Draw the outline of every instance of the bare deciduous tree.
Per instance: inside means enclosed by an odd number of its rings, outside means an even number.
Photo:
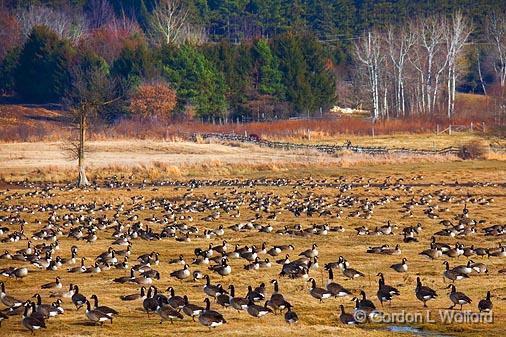
[[[60,36],[60,38],[64,38],[74,42],[79,40],[84,31],[84,27],[81,16],[79,15],[72,17],[65,12],[56,10],[42,5],[32,5],[26,9],[19,11],[17,15],[18,21],[21,26],[21,30],[24,36],[28,37],[31,32],[33,27],[39,25],[43,25],[48,27]]]
[[[500,80],[501,87],[506,86],[506,13],[492,13],[487,19],[487,33],[489,41],[492,43],[496,59],[494,66],[496,72]]]
[[[87,4],[86,19],[86,23],[88,28],[93,30],[101,27],[115,20],[114,10],[108,0],[90,0]]]
[[[176,44],[181,42],[181,34],[186,29],[188,24],[187,20],[189,12],[183,0],[161,0],[159,4],[152,14],[151,26],[155,33],[163,37],[164,43],[169,44]]]
[[[75,127],[79,135],[77,141],[70,142],[65,149],[72,159],[78,159],[78,173],[77,186],[82,187],[88,186],[89,182],[86,175],[85,154],[86,132],[90,124],[97,116],[100,110],[105,106],[111,104],[120,99],[120,97],[114,97],[116,91],[114,85],[108,77],[106,72],[99,68],[87,65],[76,65],[71,69],[72,81],[72,86],[65,98],[64,102]]]
[[[383,55],[381,51],[381,42],[380,33],[377,31],[373,31],[365,34],[355,43],[355,54],[357,58],[367,70],[367,75],[369,90],[371,94],[373,106],[372,115],[373,120],[376,120],[381,115],[380,104],[380,67],[383,59]]]
[[[462,13],[459,11],[454,13],[447,24],[445,33],[446,37],[447,57],[447,68],[448,72],[447,79],[447,91],[448,99],[447,110],[448,118],[451,118],[454,112],[455,105],[456,82],[458,74],[458,57],[461,55],[464,45],[468,39],[473,29],[470,21],[464,17]]]
[[[396,92],[396,101],[395,105],[397,110],[397,114],[404,116],[406,115],[405,81],[407,63],[409,54],[416,40],[416,37],[412,29],[406,29],[403,27],[398,27],[390,26],[386,32],[386,42],[390,59],[394,67],[395,72]]]

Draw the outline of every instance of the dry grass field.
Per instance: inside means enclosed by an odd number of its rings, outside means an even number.
[[[317,242],[319,253],[319,268],[308,273],[321,287],[328,278],[323,266],[342,255],[357,269],[365,274],[364,278],[346,281],[339,269],[334,270],[335,280],[357,295],[362,288],[382,312],[426,312],[415,296],[416,277],[420,276],[423,282],[437,291],[439,298],[428,303],[433,317],[438,318],[438,309],[447,309],[451,304],[442,275],[444,259],[453,267],[468,262],[466,257],[450,258],[444,256],[432,261],[418,254],[429,246],[431,236],[445,227],[438,223],[445,218],[456,224],[454,217],[462,213],[465,204],[469,211],[469,219],[485,220],[476,226],[476,233],[460,237],[437,236],[437,241],[454,245],[457,241],[467,246],[493,248],[503,241],[501,236],[485,236],[481,229],[495,224],[504,225],[506,221],[506,166],[503,161],[450,161],[446,160],[391,162],[364,162],[356,166],[344,166],[326,162],[326,157],[318,163],[287,166],[281,170],[268,170],[222,171],[222,175],[213,173],[213,166],[202,166],[192,174],[194,179],[219,179],[240,178],[236,181],[209,186],[188,186],[188,177],[175,176],[182,183],[172,186],[153,186],[148,179],[145,186],[137,184],[127,188],[109,188],[105,186],[83,190],[54,186],[44,192],[39,185],[27,187],[6,184],[0,192],[0,216],[19,217],[26,221],[25,234],[29,237],[48,223],[49,212],[40,208],[46,205],[63,204],[68,207],[54,212],[59,217],[69,214],[97,219],[104,216],[112,220],[119,204],[125,205],[116,218],[128,229],[135,221],[130,216],[135,214],[144,225],[159,234],[166,225],[153,222],[151,218],[161,219],[171,214],[159,205],[162,199],[170,202],[178,223],[198,227],[199,234],[190,236],[191,242],[179,242],[171,238],[152,241],[132,239],[130,266],[135,265],[137,256],[154,251],[160,252],[160,263],[154,267],[162,276],[153,282],[163,292],[169,286],[175,287],[176,295],[188,295],[192,303],[204,305],[203,281],[176,280],[168,275],[180,267],[167,262],[181,254],[190,263],[196,248],[206,249],[210,244],[219,245],[224,238],[232,245],[249,246],[292,244],[296,249],[290,253],[290,260],[295,260],[298,254]],[[50,303],[49,291],[40,289],[41,285],[60,275],[65,289],[71,283],[79,285],[80,291],[88,297],[97,293],[101,304],[112,307],[121,312],[112,325],[94,326],[88,323],[83,309],[76,311],[69,299],[64,299],[65,314],[46,321],[47,329],[35,334],[47,336],[155,336],[176,335],[317,336],[322,335],[345,336],[439,335],[498,336],[506,334],[506,276],[498,271],[506,267],[505,257],[473,257],[474,262],[484,262],[490,271],[486,274],[472,274],[470,278],[456,282],[457,288],[472,298],[473,302],[463,308],[477,313],[477,305],[488,289],[493,294],[494,324],[456,324],[430,323],[414,324],[418,332],[395,333],[388,330],[400,324],[364,324],[357,327],[345,327],[339,320],[339,305],[343,304],[349,313],[355,305],[350,298],[327,299],[322,303],[310,296],[307,281],[278,276],[282,266],[274,263],[270,269],[247,271],[243,267],[247,262],[242,259],[230,259],[233,274],[222,277],[201,266],[190,265],[190,270],[198,269],[210,275],[213,284],[236,285],[236,296],[245,296],[248,284],[256,288],[261,282],[267,283],[266,298],[272,293],[271,279],[278,279],[281,291],[300,318],[296,326],[285,323],[282,315],[268,315],[259,319],[213,303],[212,308],[222,313],[228,323],[211,331],[186,316],[183,321],[159,323],[158,314],[147,315],[142,310],[142,300],[126,302],[120,300],[120,295],[138,292],[139,285],[112,283],[113,278],[129,275],[128,270],[111,269],[95,274],[73,274],[66,271],[67,265],[55,271],[40,270],[27,262],[0,259],[0,268],[28,266],[28,276],[18,280],[1,276],[8,294],[26,300],[40,292],[44,303]],[[90,243],[69,238],[65,235],[78,224],[64,225],[66,221],[58,220],[56,224],[61,225],[63,235],[58,237],[60,249],[53,254],[69,258],[71,245],[79,246],[78,257],[87,257],[86,266],[91,266],[96,256],[112,245],[114,228],[97,230],[97,241]],[[304,237],[276,234],[276,230],[300,224],[303,229],[327,223],[331,226],[342,225],[346,231]],[[398,288],[401,294],[382,308],[376,297],[378,272],[384,272],[387,283]],[[304,211],[297,217],[289,209],[292,202],[310,204],[319,200],[323,201],[331,215],[307,215]],[[183,213],[181,208],[193,204],[203,206],[204,199],[214,203],[227,200],[239,208],[228,211],[210,207],[194,213]],[[21,316],[13,316],[1,323],[1,336],[29,335],[21,326]],[[432,205],[438,218],[429,218],[424,212],[430,205],[413,205],[411,218],[400,212],[405,203],[433,195]],[[388,220],[397,225],[393,235],[372,235],[358,236],[354,228],[366,225],[371,231],[386,224]],[[424,226],[415,243],[402,243],[401,229],[419,222]],[[236,232],[229,228],[233,224],[253,222],[259,225],[272,225],[274,231],[265,234],[256,230]],[[375,255],[366,253],[367,247],[387,244],[393,247],[400,242],[401,255]],[[390,202],[376,205],[370,217],[361,217],[354,214],[366,200],[375,203],[386,197]],[[12,243],[0,243],[0,251],[14,252],[27,246],[27,239]],[[408,259],[409,271],[404,274],[395,273],[389,266],[400,261],[404,256]],[[208,239],[201,236],[205,229],[217,229],[222,224],[225,228],[224,236]],[[279,204],[271,203],[267,210],[259,210],[255,200],[264,197],[273,200],[279,196]],[[206,147],[188,146],[185,151],[192,155],[208,153]],[[335,202],[352,196],[358,201],[349,207],[338,206]],[[37,179],[20,164],[18,177]],[[2,238],[19,229],[18,225],[3,222],[10,230]],[[0,165],[14,165],[18,159],[13,158],[6,163],[5,153]],[[268,182],[280,178],[287,179],[285,184],[274,185]],[[440,202],[438,195],[451,195],[451,202]],[[212,221],[204,218],[218,211],[221,217]],[[246,157],[249,149],[229,148],[222,151],[243,151]],[[140,174],[132,177],[132,181],[137,183],[144,177]],[[85,209],[91,202],[97,206],[93,212]],[[128,175],[119,170],[118,175],[128,182]],[[283,253],[274,258],[260,253],[261,258],[280,259]],[[104,204],[111,204],[113,209],[99,210]],[[182,215],[192,215],[192,221],[178,218]],[[480,198],[494,199],[485,205]],[[58,172],[62,167],[52,167],[52,171]],[[163,151],[171,154],[170,146]],[[52,160],[64,160],[53,155]],[[276,219],[267,219],[275,213]]]

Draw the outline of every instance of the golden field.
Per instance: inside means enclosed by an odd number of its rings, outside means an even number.
[[[414,294],[417,276],[438,292],[439,298],[428,303],[435,317],[438,309],[447,309],[451,304],[442,277],[444,256],[433,261],[419,255],[421,251],[428,248],[432,234],[443,228],[438,221],[451,218],[463,211],[465,198],[474,196],[495,199],[488,205],[466,202],[471,218],[486,221],[479,225],[475,234],[460,238],[438,237],[438,242],[472,244],[489,248],[496,247],[503,238],[484,236],[480,229],[487,226],[506,223],[506,164],[499,160],[465,161],[444,159],[428,160],[357,160],[358,165],[341,165],[326,156],[313,163],[297,162],[273,165],[260,161],[233,171],[233,164],[181,166],[178,173],[168,171],[157,177],[186,181],[190,178],[226,179],[287,178],[287,186],[227,186],[195,187],[191,196],[187,187],[151,187],[149,178],[145,187],[114,189],[107,188],[83,190],[53,188],[54,197],[26,196],[36,187],[22,188],[9,184],[4,184],[0,201],[4,205],[23,205],[30,208],[48,203],[103,204],[125,204],[125,211],[132,207],[132,196],[143,196],[142,205],[155,198],[166,198],[177,204],[202,201],[205,196],[214,202],[223,197],[233,200],[240,193],[257,191],[258,196],[274,195],[280,197],[281,203],[270,210],[279,214],[275,220],[268,220],[265,212],[256,222],[263,225],[272,224],[273,233],[246,232],[238,233],[226,228],[224,238],[232,245],[293,244],[296,249],[289,255],[292,260],[315,241],[319,248],[319,269],[309,271],[321,287],[328,278],[322,266],[344,255],[353,268],[363,272],[367,277],[346,281],[339,270],[335,270],[335,280],[357,294],[363,288],[380,310],[387,312],[426,312]],[[48,292],[40,289],[40,285],[60,276],[65,288],[71,283],[77,284],[87,297],[97,293],[101,304],[112,307],[121,312],[112,325],[108,323],[101,327],[89,325],[82,309],[77,312],[68,299],[64,301],[65,315],[47,320],[47,329],[35,334],[49,336],[114,336],[211,335],[249,335],[273,336],[277,335],[390,336],[396,334],[387,330],[388,325],[366,324],[356,327],[347,327],[339,322],[339,305],[343,303],[349,313],[355,304],[349,298],[329,299],[320,303],[308,294],[309,282],[279,277],[280,265],[275,264],[268,270],[244,271],[245,260],[231,259],[232,274],[223,278],[209,271],[212,283],[235,284],[237,296],[244,296],[248,285],[257,286],[261,282],[267,283],[266,298],[272,292],[271,279],[278,279],[281,291],[299,317],[299,323],[290,327],[279,314],[255,319],[246,313],[211,305],[225,316],[228,323],[211,331],[187,317],[182,321],[159,323],[158,314],[147,316],[142,310],[142,301],[122,302],[118,296],[137,292],[138,285],[112,283],[113,278],[128,275],[128,270],[113,269],[97,274],[71,274],[63,267],[57,271],[42,271],[30,265],[28,276],[18,281],[0,276],[6,283],[7,294],[26,300],[39,291],[45,303],[49,303]],[[465,310],[477,311],[477,304],[489,289],[493,293],[494,324],[420,324],[420,336],[427,332],[442,335],[504,335],[506,318],[506,290],[505,275],[497,272],[506,266],[504,258],[488,258],[473,257],[474,261],[487,263],[489,274],[472,276],[468,279],[456,282],[457,288],[472,298],[473,304],[464,306]],[[191,242],[176,242],[173,238],[157,241],[133,240],[130,265],[135,265],[137,256],[154,250],[160,253],[160,263],[156,268],[162,276],[153,282],[161,291],[172,285],[178,295],[187,294],[192,303],[204,305],[203,281],[178,281],[169,276],[170,272],[181,267],[168,264],[168,260],[183,254],[187,262],[192,260],[194,248],[207,248],[210,243],[221,245],[222,238],[208,239],[191,236]],[[325,197],[331,205],[340,196],[353,196],[374,201],[385,196],[399,196],[399,200],[376,207],[370,220],[349,216],[357,207],[343,208],[341,217],[317,215],[296,217],[285,208],[289,200],[312,200],[320,196]],[[87,256],[87,266],[111,245],[113,229],[97,231],[98,240],[91,244],[61,236],[59,255],[69,258],[71,245],[79,246],[79,257]],[[435,196],[433,204],[450,208],[448,212],[440,212],[440,219],[430,219],[423,213],[425,206],[414,207],[412,217],[405,217],[399,212],[404,203],[441,190],[456,197],[453,203],[440,203]],[[256,211],[248,207],[252,195],[246,195],[244,205],[240,206],[240,218],[235,218],[222,211],[219,219],[214,221],[203,220],[211,211],[193,214],[193,222],[182,221],[199,228],[201,234],[205,228],[216,229],[220,225],[226,227],[254,219]],[[299,223],[304,228],[324,224],[344,226],[345,232],[305,238],[279,235],[274,231]],[[402,294],[382,309],[376,297],[377,283],[376,272],[385,273],[386,283],[398,288]],[[394,236],[357,236],[354,228],[364,225],[371,229],[387,224],[387,219],[397,225]],[[28,222],[25,231],[30,235],[47,223],[48,212],[21,212],[20,216]],[[20,324],[21,317],[9,317],[1,326],[2,336],[29,335]],[[401,228],[418,222],[424,226],[417,243],[402,243]],[[385,244],[392,246],[400,242],[402,255],[392,256],[366,254],[367,247]],[[143,219],[153,216],[162,217],[162,210],[145,208],[136,213],[141,221],[158,233],[163,226]],[[116,167],[118,175],[122,180],[139,182],[147,172],[135,171],[133,177],[127,166]],[[388,267],[403,257],[408,259],[409,271],[405,274],[397,274]],[[27,240],[14,243],[0,243],[0,251],[26,248]],[[9,176],[38,180],[32,168],[23,170],[20,166],[18,174]],[[356,182],[356,187],[342,193],[337,187],[325,186],[324,182],[338,184]],[[58,180],[63,180],[60,170],[70,178],[71,171],[57,166],[49,168]],[[448,258],[451,267],[467,263],[464,256],[454,259]],[[0,260],[0,268],[25,264],[8,260]],[[96,218],[104,214],[110,219],[115,211],[93,213]],[[498,185],[473,186],[472,182],[492,182]],[[378,188],[388,177],[389,185],[384,189]],[[119,217],[126,225],[131,223],[124,214]],[[191,266],[190,270],[206,270],[205,266]],[[405,179],[396,188],[395,183],[398,178]],[[102,169],[92,163],[92,172]],[[4,209],[0,216],[12,214]],[[58,216],[69,212],[59,209]],[[334,215],[339,208],[331,206]],[[364,186],[369,178],[372,186]],[[402,185],[413,186],[407,191]],[[405,337],[411,333],[396,333]],[[18,226],[7,226],[13,231]],[[43,225],[35,224],[37,218]],[[159,171],[165,166],[158,164]],[[197,149],[185,150],[194,153]],[[157,165],[149,168],[156,171]],[[298,196],[291,197],[298,190]]]

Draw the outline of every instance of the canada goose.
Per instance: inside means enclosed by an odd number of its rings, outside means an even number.
[[[168,294],[169,292],[168,303],[172,308],[177,309],[182,309],[184,305],[184,301],[183,297],[175,295],[175,291],[173,287],[168,287],[167,290]]]
[[[342,323],[346,325],[353,325],[359,323],[355,320],[354,315],[345,312],[344,306],[341,303],[340,307],[340,311],[341,311],[339,318]]]
[[[193,280],[195,281],[199,280],[203,278],[203,276],[202,272],[198,270],[194,270],[192,274]]]
[[[72,284],[69,285],[69,291],[51,292],[49,296],[51,298],[71,298],[73,295],[75,291],[74,289],[74,285]]]
[[[472,265],[470,265],[473,270],[478,273],[488,273],[488,269],[486,265],[483,263],[476,263],[472,260],[470,260],[471,264]]]
[[[60,289],[62,288],[62,284],[60,278],[61,277],[56,277],[56,278],[55,282],[52,282],[44,284],[41,287],[41,289],[54,289],[52,288]]]
[[[120,299],[124,301],[130,301],[140,299],[145,299],[146,297],[146,289],[144,286],[140,288],[140,293],[125,295],[120,296]]]
[[[251,316],[259,318],[268,314],[272,312],[272,310],[266,306],[269,304],[267,300],[264,305],[265,306],[261,306],[254,303],[252,298],[250,296],[248,300],[247,310],[248,314],[252,315]]]
[[[374,311],[376,308],[372,301],[368,300],[366,296],[366,294],[364,290],[361,290],[360,293],[362,297],[362,299],[361,300],[357,299],[358,301],[358,309],[360,309],[366,311]]]
[[[313,243],[312,248],[304,251],[299,254],[299,256],[304,256],[308,258],[312,258],[318,256],[319,252],[318,253],[317,247],[318,247],[316,243]]]
[[[469,260],[466,265],[460,265],[453,268],[451,269],[454,271],[458,273],[465,274],[471,274],[473,270],[472,266],[471,265],[471,260]]]
[[[209,267],[209,269],[217,273],[222,276],[225,276],[230,274],[232,270],[230,265],[228,263],[226,258],[224,258],[223,260],[222,258],[222,263],[219,265],[217,265]]]
[[[393,264],[389,267],[395,271],[401,273],[407,272],[408,269],[407,260],[406,258],[403,258],[401,263]]]
[[[159,302],[156,297],[157,293],[157,288],[153,286],[151,286],[148,290],[147,296],[143,301],[143,308],[146,312],[149,318],[150,311],[151,312],[155,312],[157,311],[159,306]]]
[[[420,277],[417,277],[417,285],[415,290],[416,298],[423,302],[425,308],[427,306],[426,302],[437,297],[437,292],[432,289],[426,286],[423,286]]]
[[[457,304],[460,305],[460,310],[462,310],[462,306],[465,304],[469,304],[473,302],[472,301],[468,296],[461,292],[457,292],[454,284],[450,284],[446,289],[447,289],[451,288],[451,292],[449,293],[449,297],[453,305],[449,307],[449,309],[453,309]]]
[[[204,292],[209,296],[214,297],[216,298],[218,295],[228,293],[219,285],[213,285],[210,283],[210,279],[209,275],[204,275],[205,280],[206,278],[206,283],[203,288]]]
[[[110,320],[112,325],[112,317],[107,315],[104,313],[98,310],[92,310],[91,307],[90,303],[87,299],[85,303],[86,305],[86,309],[85,313],[86,317],[92,322],[101,324],[102,326],[105,321]]]
[[[4,312],[0,312],[0,328],[1,326],[1,322],[4,320],[8,319],[8,316],[3,313]]]
[[[19,307],[23,305],[23,301],[17,299],[5,293],[5,286],[4,282],[0,282],[0,288],[1,290],[0,295],[0,299],[2,303],[6,306],[10,308],[17,307]]]
[[[311,288],[309,289],[310,295],[322,302],[323,302],[323,300],[331,297],[332,293],[326,289],[320,288],[316,286],[316,281],[312,278],[311,278],[307,281],[312,283],[311,284]]]
[[[454,270],[450,270],[448,261],[444,261],[443,264],[444,264],[446,268],[444,272],[443,273],[443,281],[446,278],[454,282],[457,280],[461,280],[465,278],[469,278],[470,277],[466,274]]]
[[[98,298],[94,293],[91,297],[94,301],[93,311],[94,310],[96,310],[101,312],[110,317],[111,317],[111,323],[114,316],[119,314],[116,310],[106,306],[99,306],[99,303]]]
[[[289,324],[294,324],[298,322],[298,318],[297,314],[293,311],[291,310],[292,306],[288,302],[287,307],[287,311],[284,316],[285,322],[287,322]]]
[[[486,298],[479,301],[478,306],[479,312],[489,312],[492,310],[493,306],[493,304],[491,300],[491,295],[490,291],[487,291]]]
[[[264,293],[260,291],[255,289],[255,290],[250,286],[248,286],[248,291],[246,297],[253,300],[254,302],[261,301],[265,299],[265,297]]]
[[[11,277],[13,277],[17,279],[25,277],[28,273],[28,269],[26,267],[22,267],[20,268],[16,268],[10,272],[8,276]]]
[[[191,317],[193,321],[195,321],[195,317],[199,316],[204,309],[203,307],[198,306],[194,304],[189,303],[189,299],[185,294],[183,298],[184,300],[183,312],[187,315]]]
[[[346,296],[351,295],[351,292],[338,283],[334,282],[333,277],[333,273],[332,268],[327,268],[329,276],[328,279],[327,283],[326,288],[334,297],[342,297]]]
[[[32,298],[36,298],[37,299],[37,303],[34,303],[35,312],[37,312],[43,316],[45,318],[49,318],[50,316],[50,312],[52,308],[52,305],[48,304],[43,304],[42,301],[40,294],[36,293]]]
[[[274,285],[274,290],[268,302],[268,304],[273,310],[276,315],[276,310],[280,310],[280,311],[286,308],[290,304],[285,300],[283,295],[279,292],[279,287],[278,282],[277,280],[273,280],[270,282]]]
[[[173,324],[173,320],[176,319],[183,319],[183,315],[171,306],[169,305],[164,306],[161,298],[159,298],[157,312],[159,314],[160,318],[160,324],[162,324],[163,320],[170,320],[171,324]]]
[[[77,267],[68,268],[67,271],[70,273],[84,273],[86,270],[85,263],[86,257],[82,257],[81,260],[81,265]]]
[[[204,301],[206,304],[206,308],[200,313],[199,318],[199,322],[203,325],[208,327],[209,329],[217,327],[225,323],[226,323],[226,321],[220,313],[216,311],[212,310],[210,310],[210,302],[208,298],[207,297]]]
[[[247,298],[240,297],[236,297],[235,294],[235,289],[234,285],[229,285],[230,293],[230,306],[236,310],[239,311],[247,309],[249,302]]]
[[[439,248],[438,249],[434,243],[431,243],[431,248],[423,251],[419,254],[433,260],[438,258],[442,256],[442,252]]]
[[[183,269],[177,270],[170,273],[170,276],[175,278],[179,280],[182,280],[187,278],[191,275],[188,264],[185,264]]]
[[[168,261],[170,265],[171,264],[180,264],[184,265],[186,264],[184,258],[182,254],[176,259],[172,259]]]
[[[132,267],[130,270],[130,276],[126,276],[120,277],[113,279],[113,282],[117,283],[121,283],[121,284],[125,283],[130,282],[135,279],[134,273],[134,269]]]
[[[26,302],[31,310],[31,312],[29,316],[36,319],[41,322],[45,322],[45,320],[48,316],[43,314],[43,313],[37,311],[36,309],[36,305],[34,302],[30,301]]]
[[[34,331],[42,328],[46,328],[46,326],[44,320],[39,320],[35,318],[28,315],[28,313],[30,306],[29,304],[25,304],[25,305],[22,322],[22,326],[29,330],[30,330],[32,335],[34,334]]]
[[[391,286],[385,284],[384,277],[382,273],[378,273],[377,275],[378,277],[379,275],[377,296],[382,306],[384,301],[388,301],[390,304],[392,299],[394,295],[400,295],[399,291],[395,288]]]
[[[347,278],[350,279],[354,279],[359,277],[363,277],[365,276],[363,273],[351,268],[348,268],[345,264],[344,267],[342,270],[343,275]]]
[[[76,310],[78,310],[84,305],[85,305],[87,300],[85,296],[80,293],[79,292],[79,287],[76,285],[74,285],[74,292],[71,298],[72,299],[72,303],[76,306]]]

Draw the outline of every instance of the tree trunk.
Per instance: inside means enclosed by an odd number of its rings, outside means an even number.
[[[85,172],[85,153],[84,148],[85,140],[86,118],[86,112],[81,110],[80,115],[80,124],[79,122],[80,134],[79,140],[78,159],[79,170],[78,179],[78,187],[84,187],[90,185]]]

